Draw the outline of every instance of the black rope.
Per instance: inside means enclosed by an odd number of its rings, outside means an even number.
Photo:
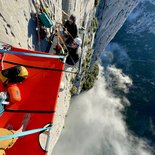
[[[48,114],[55,113],[55,111],[53,110],[48,110],[50,111],[46,110],[48,111],[36,110],[17,110],[9,109],[5,109],[5,112],[9,112],[20,113],[37,113]]]
[[[18,63],[13,62],[4,60],[3,62],[10,64],[16,65],[20,65],[24,66],[28,68],[33,68],[37,69],[48,70],[60,72],[64,72],[69,73],[78,74],[78,72],[74,72],[70,71],[57,69],[53,68],[44,68],[36,66],[32,66]]]

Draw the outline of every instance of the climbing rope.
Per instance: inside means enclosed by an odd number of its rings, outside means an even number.
[[[72,62],[73,63],[75,68],[76,68],[75,64],[76,64],[72,57],[69,55],[69,51],[64,40],[60,34],[61,30],[60,31],[60,26],[63,24],[59,23],[56,23],[55,28],[55,32],[54,36],[56,36],[57,42],[57,44],[61,49],[64,55],[65,54],[67,55],[65,56],[70,56],[70,58]],[[51,43],[52,44],[53,44],[52,40]]]
[[[65,28],[65,30],[67,33],[71,38],[72,39],[74,40],[73,36],[72,36],[68,30],[66,29],[62,23],[57,22],[56,24],[59,25],[61,25],[62,28]]]

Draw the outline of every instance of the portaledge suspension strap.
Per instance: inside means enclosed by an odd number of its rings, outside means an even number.
[[[52,128],[52,125],[51,124],[46,127],[36,129],[25,131],[22,132],[9,135],[3,136],[0,137],[0,140],[7,140],[8,139],[21,137],[32,134],[39,132],[42,132],[48,130]]]

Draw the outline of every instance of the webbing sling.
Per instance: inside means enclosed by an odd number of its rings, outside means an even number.
[[[48,125],[47,127],[35,129],[31,130],[25,131],[22,132],[9,135],[3,136],[0,137],[0,140],[4,140],[14,138],[16,138],[28,135],[33,134],[35,133],[44,131],[49,129],[52,128],[52,125]]]

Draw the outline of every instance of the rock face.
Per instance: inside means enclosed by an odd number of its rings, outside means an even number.
[[[31,9],[31,5],[28,0],[24,1],[8,0],[9,1],[1,0],[0,1],[0,41],[1,41],[12,44],[13,45],[19,46],[27,48],[30,43],[31,39],[30,40],[31,33],[30,35],[31,28],[29,27],[30,25],[31,19],[30,15]]]
[[[1,41],[11,44],[15,46],[26,48],[35,48],[36,45],[37,47],[36,28],[35,30],[36,24],[32,16],[30,15],[35,12],[36,12],[33,3],[33,1],[29,0],[22,1],[16,0],[10,0],[6,1],[4,0],[0,0],[0,29],[1,33],[0,40]],[[62,20],[62,16],[64,15],[61,10],[63,8],[69,15],[74,13],[77,17],[77,22],[79,27],[81,27],[84,20],[85,24],[86,24],[90,18],[90,17],[94,11],[94,0],[88,1],[90,0],[84,0],[86,1],[80,0],[56,0],[52,1],[48,0],[45,0],[49,6],[50,9],[52,13],[53,18],[55,22],[61,22]]]
[[[38,0],[0,0],[0,41],[11,44],[11,45],[30,49],[34,49],[38,46],[37,37],[36,27],[36,23],[31,15],[36,12],[33,2]],[[135,7],[139,0],[100,0],[100,4],[98,8],[97,13],[99,21],[99,27],[96,35],[95,42],[93,60],[96,60],[97,58],[116,33],[122,25],[130,12]],[[63,17],[67,18],[67,14],[65,16],[61,9],[63,9],[68,15],[75,14],[77,18],[78,27],[85,27],[87,34],[88,27],[93,19],[95,14],[94,1],[96,0],[44,0],[48,6],[51,12],[54,22],[62,22]],[[70,74],[64,72],[63,82],[65,83],[65,87],[63,91],[59,93],[59,98],[57,106],[55,119],[52,132],[52,140],[49,149],[49,154],[51,154],[52,150],[58,139],[62,129],[64,125],[65,118],[68,110],[71,97],[70,92],[72,85],[70,81],[74,77]],[[93,31],[90,26],[89,28],[89,32]]]
[[[100,3],[97,10],[97,14],[96,12],[99,22],[99,26],[96,35],[94,47],[94,51],[92,63],[98,59],[101,53],[108,44],[110,42],[117,32],[121,27],[132,10],[133,10],[140,0],[100,0]]]
[[[88,20],[91,20],[89,19],[93,17],[91,16],[94,12],[94,0],[63,0],[62,2],[62,6],[63,10],[69,14],[73,14],[76,15],[77,19],[77,23],[80,25],[82,25],[83,21],[86,24],[88,23]],[[83,25],[86,27],[88,25]]]

